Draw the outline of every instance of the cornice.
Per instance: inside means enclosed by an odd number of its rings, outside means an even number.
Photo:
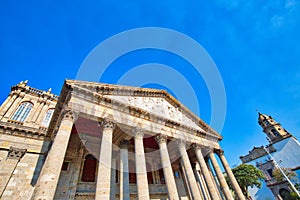
[[[52,93],[51,92],[50,90],[46,92],[46,91],[41,90],[31,87],[27,85],[27,82],[22,82],[16,85],[11,87],[11,93],[16,93],[17,91],[22,92],[33,95],[34,96],[40,97],[51,100],[56,102],[58,100],[58,96]]]
[[[29,138],[35,139],[44,140],[46,135],[46,130],[43,128],[40,129],[23,126],[21,125],[8,122],[0,122],[0,132],[3,134],[17,136]]]

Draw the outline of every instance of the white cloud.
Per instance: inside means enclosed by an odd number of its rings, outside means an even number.
[[[272,27],[279,28],[284,24],[284,17],[279,15],[276,15],[271,18],[271,24],[274,26]]]
[[[286,0],[285,3],[285,8],[288,8],[286,9],[293,7],[297,4],[300,3],[295,0]]]

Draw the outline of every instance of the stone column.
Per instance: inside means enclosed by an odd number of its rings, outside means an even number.
[[[102,129],[103,127],[102,135],[102,139],[100,148],[100,152],[98,165],[98,169],[97,182],[96,187],[95,200],[109,200],[110,198],[111,181],[111,177],[112,149],[112,142],[113,132],[115,125],[115,123],[110,119],[104,119],[102,122]]]
[[[200,166],[202,172],[206,183],[207,187],[208,188],[211,199],[216,200],[220,199],[218,193],[217,189],[216,189],[212,179],[211,178],[210,173],[207,167],[206,163],[202,154],[202,152],[200,146],[195,144],[196,145],[193,145],[195,150],[196,156]]]
[[[222,150],[218,150],[217,153],[221,161],[224,168],[231,183],[236,195],[237,196],[239,200],[245,200],[245,196],[244,196],[240,187],[227,161],[224,155],[224,151]]]
[[[229,188],[226,181],[224,176],[222,172],[214,155],[214,151],[211,151],[208,156],[209,156],[210,159],[212,163],[214,169],[218,178],[220,185],[220,186],[222,189],[227,200],[233,200],[233,197]]]
[[[9,104],[7,110],[3,113],[3,117],[1,118],[5,118],[10,119],[10,117],[12,117],[14,113],[18,108],[25,95],[25,93],[24,92],[20,92],[17,96],[16,94],[15,97],[11,99],[11,102],[10,106]]]
[[[173,172],[169,156],[167,146],[167,136],[163,135],[160,135],[156,137],[156,139],[159,145],[161,158],[161,162],[163,170],[167,188],[168,190],[168,195],[170,200],[178,200],[179,198],[177,190]]]
[[[216,189],[218,192],[219,198],[223,200],[225,199],[225,197],[222,191],[221,190],[220,185],[218,179],[214,174],[212,167],[210,163],[212,162],[209,161],[209,157],[207,156],[205,157],[204,158],[204,159],[206,163],[206,165],[209,171],[210,176]]]
[[[130,200],[130,194],[129,177],[129,172],[128,155],[129,141],[127,140],[123,140],[120,144],[120,194],[120,200]]]
[[[54,197],[59,178],[62,166],[67,148],[69,141],[73,124],[77,116],[70,110],[65,110],[62,114],[62,119],[57,133],[55,137],[51,148],[48,154],[40,175],[34,190],[32,198],[34,200],[52,200]]]
[[[193,199],[198,200],[202,199],[197,184],[192,168],[188,155],[186,151],[186,145],[184,141],[180,140],[178,140],[179,151],[181,156],[182,163],[183,163],[188,182],[191,190],[192,196]]]
[[[114,151],[113,153],[111,167],[111,179],[110,194],[110,198],[111,200],[115,200],[116,199],[115,194],[116,196],[116,159],[114,154],[116,153]]]
[[[141,200],[149,200],[149,192],[147,176],[146,162],[145,158],[143,140],[144,133],[143,130],[140,128],[134,128],[133,131],[134,136],[135,140],[135,155],[136,169],[137,185],[138,199]]]
[[[37,117],[41,112],[41,108],[43,107],[44,103],[45,103],[43,99],[38,99],[36,103],[37,105],[36,104],[35,108],[32,113],[32,117],[30,119],[29,117],[31,116],[28,116],[28,118],[32,123],[36,122],[37,118]]]
[[[17,92],[14,92],[10,93],[10,94],[6,100],[2,105],[0,108],[0,119],[2,119],[6,114],[10,108],[11,108],[15,101],[18,96],[18,93]]]

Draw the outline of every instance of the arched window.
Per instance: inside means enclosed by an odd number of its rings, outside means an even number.
[[[47,127],[49,124],[54,111],[54,109],[49,109],[46,114],[42,122],[42,126],[43,126]]]
[[[264,120],[264,122],[266,126],[270,125],[269,121],[268,120]]]
[[[275,129],[271,129],[271,132],[276,136],[280,136],[280,135]]]
[[[85,159],[84,165],[82,173],[81,181],[86,182],[95,182],[95,180],[97,161],[91,154],[90,154],[86,156]]]
[[[30,102],[25,102],[21,104],[13,115],[11,119],[15,121],[24,122],[27,117],[29,114],[33,106]]]

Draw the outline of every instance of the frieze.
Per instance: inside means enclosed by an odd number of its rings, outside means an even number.
[[[108,96],[111,98],[133,106],[154,114],[171,120],[191,127],[195,129],[203,131],[203,129],[197,125],[194,121],[183,114],[180,107],[175,107],[168,102],[164,99],[160,97],[146,97],[126,96]]]

